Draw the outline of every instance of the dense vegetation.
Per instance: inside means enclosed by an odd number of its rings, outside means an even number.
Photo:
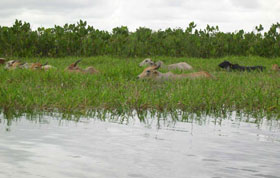
[[[60,58],[39,58],[40,63],[50,62],[49,64],[56,66],[57,70],[46,71],[22,69],[18,69],[9,71],[0,66],[0,108],[5,114],[12,113],[25,113],[46,111],[68,113],[79,113],[87,115],[96,111],[100,112],[107,111],[121,113],[154,111],[175,113],[178,111],[182,111],[186,113],[222,115],[231,111],[235,111],[247,114],[255,114],[261,117],[270,115],[280,119],[280,91],[279,87],[280,79],[280,73],[270,70],[271,66],[279,60],[278,58],[266,60],[266,58],[252,57],[247,58],[243,57],[230,57],[218,59],[184,58],[177,58],[163,57],[155,58],[155,60],[161,59],[167,64],[174,62],[185,61],[192,65],[195,70],[183,72],[185,73],[203,70],[207,71],[216,77],[218,80],[211,80],[203,79],[195,80],[185,79],[177,81],[171,81],[161,82],[136,80],[136,76],[144,70],[137,65],[144,58],[129,58],[126,60],[104,56],[96,57],[84,58],[80,64],[81,68],[92,65],[101,72],[95,75],[80,74],[76,74],[64,72],[64,68],[78,59],[74,57]],[[242,65],[263,65],[268,68],[263,72],[229,72],[217,69],[217,64],[224,60],[228,60],[234,63],[238,63]],[[39,59],[33,58],[27,58],[21,60],[28,62],[34,61]],[[160,69],[161,73],[167,70]],[[172,71],[178,73],[182,73],[179,71]]]
[[[267,32],[262,32],[263,28],[260,24],[254,32],[247,32],[241,30],[231,33],[220,32],[218,27],[207,26],[205,30],[198,30],[193,22],[185,29],[170,29],[154,31],[148,28],[140,27],[134,32],[129,32],[128,28],[123,26],[114,28],[111,33],[99,30],[92,27],[82,20],[76,24],[66,24],[63,26],[56,26],[53,28],[45,28],[41,27],[36,30],[32,30],[29,23],[16,20],[13,26],[9,27],[0,26],[0,57],[53,57],[76,56],[95,56],[106,55],[124,57],[166,56],[175,57],[200,57],[205,58],[231,56],[251,56],[276,57],[280,57],[280,23],[273,24]]]

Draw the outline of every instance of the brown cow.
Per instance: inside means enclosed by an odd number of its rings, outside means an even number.
[[[76,62],[69,65],[65,70],[66,71],[76,73],[92,74],[100,73],[99,72],[99,71],[95,69],[95,68],[91,66],[86,68],[87,69],[82,69],[77,66],[78,64],[81,60],[81,59],[77,61]]]
[[[76,62],[69,65],[65,70],[65,71],[77,73],[81,73],[82,71],[82,69],[77,66],[78,64],[81,60],[77,60]]]
[[[37,62],[38,63],[31,63],[29,67],[29,68],[33,70],[40,69],[41,69],[43,65],[41,63]]]
[[[30,67],[30,69],[39,69],[46,70],[53,69],[56,67],[54,67],[50,65],[49,66],[47,61],[45,64],[42,64],[38,62],[36,63],[32,63]]]

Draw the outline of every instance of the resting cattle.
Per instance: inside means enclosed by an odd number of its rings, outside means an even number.
[[[54,67],[50,65],[49,66],[47,61],[45,64],[42,64],[38,62],[37,63],[33,63],[29,64],[29,68],[35,70],[33,69],[37,69],[46,70],[53,69],[56,67]]]
[[[32,63],[31,68],[32,69],[41,69],[47,71],[45,70],[55,69],[55,67],[51,65],[48,64],[48,62],[44,63],[46,64],[36,63]]]
[[[41,63],[37,62],[38,63],[31,63],[29,66],[29,68],[33,70],[40,69],[41,69],[43,65]]]
[[[99,72],[99,71],[95,69],[95,68],[91,66],[86,68],[87,69],[82,69],[77,66],[78,64],[81,60],[77,60],[76,62],[69,65],[65,70],[66,71],[76,73],[92,74],[100,73]]]
[[[81,60],[77,60],[76,62],[69,65],[65,70],[66,71],[71,72],[78,73],[82,71],[82,69],[81,69],[77,66],[78,64]]]
[[[192,66],[191,66],[185,62],[175,63],[176,64],[165,65],[164,62],[160,61],[159,61],[156,63],[154,62],[149,58],[145,59],[138,65],[142,67],[143,66],[148,66],[161,65],[161,68],[165,68],[169,70],[179,69],[180,70],[189,70],[193,69]]]
[[[139,65],[140,67],[147,66],[152,66],[156,64],[149,58],[147,58],[143,60]]]
[[[25,68],[27,64],[28,63],[23,63],[17,60],[9,60],[11,61],[7,61],[5,67],[3,68],[10,70],[12,70],[18,68]]]
[[[36,69],[48,70],[52,68],[56,68],[50,65],[47,64],[49,63],[42,64],[38,62],[34,63],[31,63],[21,62],[17,60],[11,60],[7,62],[6,61],[5,69],[12,70],[17,68],[22,69],[27,69],[38,70]]]
[[[186,74],[175,74],[171,72],[163,73],[159,72],[158,70],[160,67],[160,65],[152,65],[154,66],[150,66],[145,69],[144,70],[144,71],[136,77],[139,79],[148,79],[161,80],[165,80],[182,79],[187,78],[191,79],[202,78],[206,78],[210,79],[211,78],[216,78],[207,72],[203,71]]]
[[[232,70],[243,71],[248,71],[248,72],[256,70],[257,71],[262,71],[266,68],[263,66],[241,66],[238,64],[233,64],[228,61],[224,60],[226,61],[224,61],[218,65],[220,68],[227,69],[228,71]]]

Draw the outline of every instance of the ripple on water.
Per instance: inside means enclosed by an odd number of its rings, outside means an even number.
[[[122,178],[129,177],[140,178],[157,177],[166,178],[172,177],[176,178],[195,177],[207,178],[230,177],[253,177],[280,178],[279,162],[280,158],[279,145],[280,132],[279,124],[274,121],[263,121],[262,124],[248,123],[233,118],[219,120],[207,117],[203,120],[188,122],[175,122],[171,120],[158,119],[147,116],[145,124],[136,117],[127,119],[125,123],[109,119],[104,122],[97,118],[87,119],[81,119],[77,122],[69,120],[63,120],[58,117],[41,116],[40,121],[21,118],[7,126],[6,122],[0,114],[0,168],[1,178],[15,177],[19,178],[24,177],[61,177],[107,177],[118,177]]]

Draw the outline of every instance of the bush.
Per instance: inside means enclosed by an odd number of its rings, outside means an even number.
[[[152,31],[151,29],[140,27],[134,32],[129,32],[128,28],[124,26],[114,28],[112,33],[105,31],[101,31],[90,26],[86,22],[81,20],[76,24],[66,24],[62,27],[57,25],[53,28],[39,28],[33,31],[30,27],[29,23],[16,20],[12,27],[8,27],[0,26],[0,52],[1,56],[29,57],[54,57],[77,56],[91,56],[106,55],[126,57],[168,56],[173,57],[198,57],[205,58],[231,56],[251,56],[249,55],[268,57],[280,57],[280,38],[279,33],[280,23],[273,24],[267,32],[262,33],[263,29],[262,25],[257,26],[255,32],[245,32],[242,30],[232,33],[228,33],[220,32],[218,26],[214,27],[207,25],[206,29],[202,30],[195,29],[196,25],[192,21],[185,30],[180,28],[174,29],[169,28],[165,30]]]

